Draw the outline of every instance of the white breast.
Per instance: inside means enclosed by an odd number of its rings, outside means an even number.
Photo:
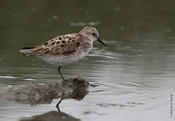
[[[60,56],[50,55],[38,56],[38,57],[48,63],[53,65],[60,66],[70,64],[80,60],[81,59],[88,54],[89,50],[88,52],[84,52],[76,53],[73,55],[67,55],[69,56],[60,55],[62,56],[58,55]]]

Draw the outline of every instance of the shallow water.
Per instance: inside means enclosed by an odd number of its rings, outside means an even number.
[[[98,29],[102,39],[108,44],[107,48],[96,42],[93,49],[89,55],[77,63],[63,67],[63,74],[68,78],[72,76],[80,75],[85,78],[90,80],[91,85],[89,94],[81,101],[77,101],[69,99],[62,102],[60,106],[63,112],[83,121],[149,121],[166,121],[175,119],[175,106],[174,102],[175,98],[175,64],[174,66],[175,58],[175,17],[174,15],[175,11],[174,6],[175,2],[170,0],[166,1],[155,1],[137,0],[127,1],[113,0],[107,1],[103,0],[97,1],[92,0],[80,1],[53,0],[25,1],[20,0],[16,1],[11,1],[7,0],[0,3],[1,14],[0,25],[0,84],[13,85],[36,82],[47,82],[54,83],[61,80],[60,76],[57,74],[56,67],[47,64],[34,57],[25,57],[18,52],[19,49],[26,46],[33,46],[38,45],[60,34],[78,32],[84,25],[93,25]],[[55,105],[58,100],[54,100],[51,104],[46,104],[34,106],[18,104],[11,102],[0,100],[0,121],[16,121],[24,117],[29,117],[56,110]],[[171,112],[170,97],[171,93],[173,98],[172,111],[172,119]]]

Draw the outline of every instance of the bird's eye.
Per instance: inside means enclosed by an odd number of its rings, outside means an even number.
[[[96,37],[98,35],[96,33],[92,33],[92,35]]]

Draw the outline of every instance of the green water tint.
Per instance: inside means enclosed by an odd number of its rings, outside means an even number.
[[[105,48],[96,42],[93,50],[89,55],[82,60],[74,64],[63,67],[63,73],[67,78],[79,75],[85,78],[92,80],[91,84],[96,85],[90,89],[90,93],[82,102],[77,102],[70,100],[65,101],[62,105],[64,108],[63,112],[71,112],[72,115],[84,121],[91,119],[97,121],[117,119],[127,121],[136,120],[146,120],[150,119],[161,120],[165,120],[169,119],[169,95],[174,92],[175,52],[175,30],[174,1],[154,1],[138,0],[126,1],[112,0],[108,1],[102,0],[68,1],[64,0],[24,1],[8,1],[1,1],[0,10],[1,17],[0,22],[0,84],[12,84],[14,85],[23,83],[42,82],[47,82],[54,83],[60,81],[61,79],[57,72],[57,68],[42,61],[34,57],[25,57],[17,51],[25,46],[34,46],[39,45],[60,34],[65,34],[79,31],[86,25],[91,25],[96,27],[100,34],[101,39],[108,44],[108,48]],[[49,105],[42,105],[35,107],[26,106],[13,104],[14,103],[0,102],[0,118],[9,121],[17,119],[24,116],[29,117],[39,114],[45,113],[55,109],[56,101]],[[148,114],[147,117],[140,117],[144,114]],[[160,117],[156,116],[155,111]],[[126,114],[128,118],[126,120]]]

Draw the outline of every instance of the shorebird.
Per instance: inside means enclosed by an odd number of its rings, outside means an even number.
[[[58,67],[58,71],[61,76],[62,79],[65,80],[61,72],[61,67],[64,65],[70,64],[74,62],[78,61],[88,54],[89,52],[93,47],[93,42],[97,40],[98,41],[105,46],[107,46],[104,42],[100,40],[98,31],[94,27],[86,26],[80,32],[76,33],[67,34],[58,36],[52,39],[41,45],[34,47],[26,47],[18,51],[28,56],[31,55],[37,56],[39,58],[50,64],[55,65]]]
[[[98,41],[105,46],[107,46],[104,42],[100,40],[98,31],[93,27],[87,26],[80,31],[81,32],[62,35],[58,36],[52,39],[41,45],[34,47],[26,47],[18,51],[28,56],[31,55],[37,56],[39,58],[50,64],[55,65],[58,67],[58,71],[61,76],[61,77],[63,80],[64,83],[65,79],[62,74],[61,71],[61,67],[64,65],[70,64],[79,60],[86,56],[93,47],[93,42],[97,40]],[[59,106],[59,105],[64,98],[65,97],[63,96],[56,106],[58,111],[60,111]],[[64,91],[63,94],[64,95]]]

